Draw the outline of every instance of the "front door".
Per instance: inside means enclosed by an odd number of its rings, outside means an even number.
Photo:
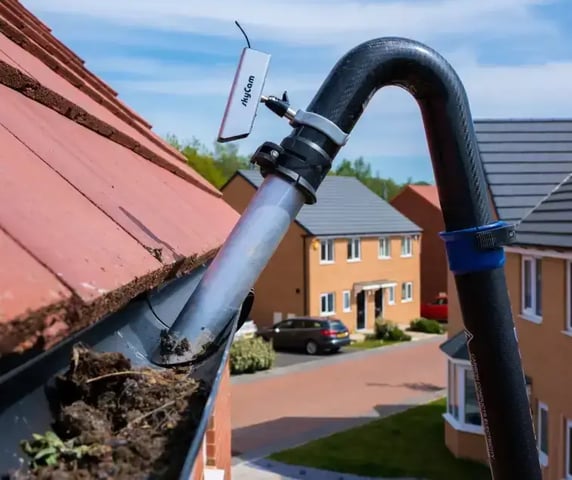
[[[383,289],[379,288],[381,289],[376,290],[375,293],[375,319],[379,318],[383,316]]]
[[[365,329],[366,325],[366,300],[365,291],[361,290],[356,296],[357,318],[356,326],[357,330]]]

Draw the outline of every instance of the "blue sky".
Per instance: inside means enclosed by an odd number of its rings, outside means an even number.
[[[426,43],[444,55],[457,71],[465,85],[474,118],[572,117],[572,30],[565,28],[572,23],[572,9],[568,0],[268,0],[250,1],[222,0],[208,2],[191,0],[23,0],[24,5],[51,27],[54,34],[86,61],[86,66],[110,84],[124,101],[145,117],[159,134],[174,133],[183,139],[195,136],[210,147],[215,139],[244,38],[234,24],[237,19],[248,33],[253,47],[273,55],[264,93],[279,95],[287,89],[294,108],[305,108],[336,61],[347,51],[362,41],[381,36],[404,36]],[[402,181],[409,178],[432,181],[433,177],[418,107],[408,94],[396,88],[388,88],[377,93],[337,159],[362,156],[371,163],[375,172]],[[238,142],[241,153],[250,154],[261,143],[268,140],[278,142],[291,130],[286,122],[261,107],[251,136]]]

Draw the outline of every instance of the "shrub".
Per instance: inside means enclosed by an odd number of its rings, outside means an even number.
[[[382,340],[391,341],[407,341],[411,340],[411,336],[408,335],[394,323],[388,320],[378,317],[375,321],[374,329],[375,333],[375,338]]]
[[[259,337],[253,338],[241,338],[233,342],[230,351],[230,370],[231,374],[251,373],[272,368],[275,360],[275,353],[271,343]]]
[[[411,321],[409,330],[413,331],[426,333],[433,334],[441,334],[445,331],[443,327],[438,321],[423,318],[419,318]]]

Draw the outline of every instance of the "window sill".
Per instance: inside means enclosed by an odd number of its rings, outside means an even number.
[[[392,301],[388,301],[387,305],[395,305],[395,301],[391,302]]]
[[[354,258],[350,259],[347,259],[348,264],[349,263],[353,263],[360,262],[361,260],[361,258]]]
[[[400,301],[402,302],[400,303],[410,303],[414,300],[412,299],[405,299]]]
[[[336,263],[333,261],[319,261],[320,265],[330,265]]]
[[[378,256],[378,259],[383,260],[389,260],[393,257],[389,256]]]
[[[411,254],[405,254],[407,255],[402,255],[399,257],[404,258],[411,258],[414,256]]]
[[[321,311],[320,316],[324,317],[337,315],[336,314],[335,310],[334,312],[322,312]]]
[[[351,309],[345,309],[344,308],[343,313],[351,313]]]
[[[542,317],[529,313],[522,312],[519,316],[521,319],[537,324],[541,324],[542,322]]]
[[[561,333],[567,336],[572,337],[572,330],[562,330]]]
[[[481,426],[465,424],[460,422],[448,413],[444,413],[443,417],[455,430],[466,433],[478,434],[479,435],[484,435],[483,427]]]

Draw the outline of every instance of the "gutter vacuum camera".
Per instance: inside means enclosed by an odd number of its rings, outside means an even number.
[[[238,65],[217,138],[218,142],[223,143],[247,137],[251,132],[261,98],[264,85],[269,67],[271,55],[250,48],[250,42],[246,34],[239,24],[235,22],[245,36],[248,46],[243,49]]]

